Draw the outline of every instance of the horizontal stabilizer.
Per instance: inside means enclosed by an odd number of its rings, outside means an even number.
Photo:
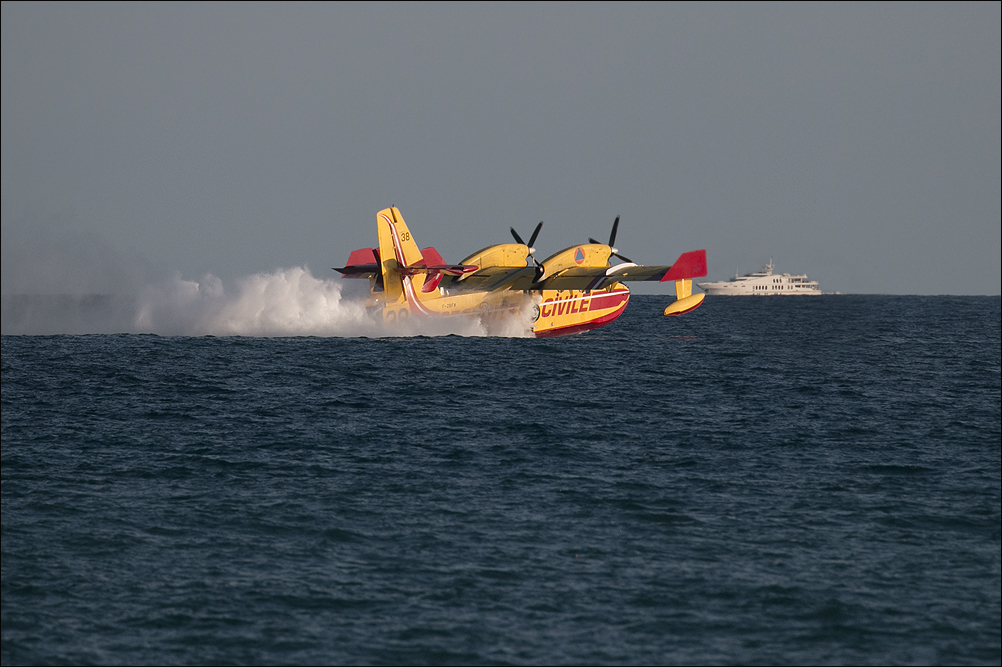
[[[452,276],[463,276],[474,272],[480,267],[473,265],[465,265],[461,264],[455,265],[448,264],[441,256],[434,247],[429,247],[422,250],[425,266],[429,273],[439,273]]]
[[[707,268],[706,253],[705,249],[695,251],[691,251],[683,253],[660,281],[664,282],[689,278],[702,277],[707,275]]]
[[[421,250],[422,257],[427,265],[445,265],[446,263],[438,251],[433,247],[428,247]]]
[[[441,264],[443,265],[421,266],[413,266],[397,269],[403,275],[430,274],[443,274],[453,276],[460,276],[477,271],[480,267],[473,265],[451,265]]]
[[[379,274],[380,270],[378,254],[378,250],[371,248],[363,248],[351,252],[349,259],[345,267],[333,269],[339,272],[347,278],[367,278],[374,277]]]
[[[441,274],[453,276],[462,276],[476,271],[479,267],[472,265],[455,265],[447,264],[438,252],[432,247],[421,250],[422,260],[414,265],[398,269],[404,275],[429,274]]]

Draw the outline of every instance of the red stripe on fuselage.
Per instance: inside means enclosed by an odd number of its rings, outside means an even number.
[[[625,310],[630,293],[627,288],[610,293],[601,293],[596,296],[577,297],[576,300],[590,299],[589,311],[597,311],[602,309],[615,308],[614,311],[587,321],[561,327],[534,332],[536,337],[553,337],[578,333],[601,327],[611,322],[620,316]],[[542,317],[558,315],[555,304],[558,302],[544,302],[540,305]],[[543,307],[548,305],[554,308],[550,315],[545,314]],[[575,300],[565,298],[565,302]]]
[[[618,318],[625,310],[625,302],[622,306],[613,312],[590,321],[563,327],[534,332],[536,337],[554,337],[579,333],[604,326]]]
[[[623,289],[610,293],[602,292],[585,294],[585,295],[560,299],[548,299],[540,303],[541,315],[545,317],[560,316],[588,312],[617,307],[629,298],[629,289]]]
[[[596,310],[615,307],[621,304],[629,298],[629,290],[618,290],[610,293],[600,293],[591,297],[591,310]]]

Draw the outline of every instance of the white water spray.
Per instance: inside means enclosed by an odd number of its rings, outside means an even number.
[[[52,296],[4,295],[2,323],[4,334],[113,333],[150,333],[162,335],[363,337],[431,336],[445,335],[522,337],[531,335],[531,322],[522,317],[512,317],[485,327],[479,318],[412,318],[404,323],[383,324],[366,311],[364,300],[344,296],[341,279],[317,279],[307,268],[296,267],[251,275],[228,286],[211,273],[198,281],[186,280],[179,275],[147,285],[133,295],[58,295]]]
[[[171,272],[135,252],[122,252],[98,234],[46,231],[46,225],[7,225],[7,219],[16,217],[4,213],[2,256],[2,314],[0,328],[2,334],[79,334],[150,333],[160,335],[374,337],[459,335],[468,336],[531,336],[531,322],[522,316],[490,321],[486,328],[479,318],[450,317],[412,318],[408,321],[385,325],[366,311],[368,280],[342,281],[340,277],[317,278],[305,267],[277,269],[226,282],[210,273],[199,280],[184,279],[179,272]],[[14,232],[39,227],[41,233]]]

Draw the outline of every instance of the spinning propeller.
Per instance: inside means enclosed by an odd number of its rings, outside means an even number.
[[[534,256],[535,249],[533,245],[543,225],[543,221],[539,221],[527,244],[512,226],[510,229],[511,233],[517,243],[527,246],[528,250],[528,256],[532,259],[535,270],[535,274],[534,281],[538,282],[544,272],[544,268],[536,260]]]
[[[633,261],[618,253],[618,249],[614,247],[614,243],[619,225],[620,215],[615,218],[608,244],[611,250],[611,254],[616,257],[625,262],[633,263],[631,262]],[[601,242],[589,237],[589,243],[603,245]]]

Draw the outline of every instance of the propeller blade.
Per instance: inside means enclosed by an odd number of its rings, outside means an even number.
[[[589,242],[593,244],[603,245],[602,243],[597,240],[593,238],[589,238]]]
[[[543,225],[543,221],[540,221],[531,236],[529,241],[526,245],[530,247],[533,247],[535,241]]]
[[[614,222],[611,233],[610,238],[608,245],[611,247],[614,247],[616,237],[619,223],[621,217],[617,215]]]
[[[519,235],[514,228],[515,227],[511,227],[510,230],[512,235],[516,241],[516,242],[520,244],[527,245]]]
[[[616,256],[616,257],[624,261],[624,262],[633,263],[632,260],[631,260],[617,252],[612,254]]]

